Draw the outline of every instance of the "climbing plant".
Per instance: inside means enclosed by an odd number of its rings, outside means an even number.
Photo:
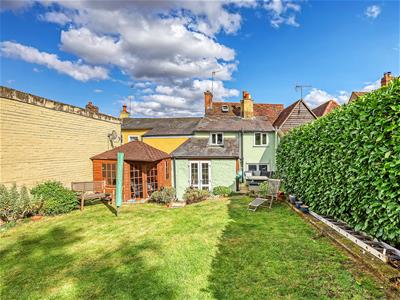
[[[357,230],[363,231],[375,237],[395,245],[400,245],[400,79],[395,79],[387,86],[366,94],[349,104],[341,107],[312,123],[295,129],[282,138],[277,153],[277,165],[278,173],[285,185],[286,189],[308,204],[315,212],[342,220],[353,226]]]

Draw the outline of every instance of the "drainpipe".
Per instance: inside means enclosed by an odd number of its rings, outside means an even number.
[[[278,147],[278,133],[279,129],[278,128],[274,128],[275,134],[275,151],[274,166],[274,171],[276,171],[276,151]]]
[[[175,189],[176,191],[176,160],[174,156],[173,159],[173,179],[174,183],[173,181],[173,186]]]
[[[245,182],[244,181],[244,163],[243,146],[244,144],[243,139],[244,131],[242,127],[240,134],[240,162],[242,175],[241,178],[241,183]]]

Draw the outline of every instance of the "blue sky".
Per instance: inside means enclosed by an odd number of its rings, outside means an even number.
[[[305,98],[312,107],[333,97],[342,103],[353,90],[370,90],[378,87],[383,72],[390,71],[396,75],[400,73],[399,1],[284,1],[196,2],[132,2],[120,1],[114,2],[85,0],[36,2],[29,1],[13,2],[2,0],[1,25],[1,85],[10,87],[66,103],[83,106],[90,100],[100,107],[101,112],[117,115],[122,102],[132,103],[133,116],[186,116],[202,114],[203,106],[203,92],[211,87],[211,72],[215,69],[214,95],[219,100],[239,100],[242,89],[249,91],[256,102],[289,104],[299,98],[299,92],[294,89],[295,84],[312,85],[305,92]]]

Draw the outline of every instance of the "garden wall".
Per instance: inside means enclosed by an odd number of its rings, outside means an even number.
[[[283,138],[278,148],[277,157],[278,174],[282,179],[287,191],[295,194],[317,213],[345,221],[359,230],[395,245],[400,245],[400,80],[396,79],[388,86],[367,94],[348,105],[337,109],[328,115],[309,124],[293,130]]]
[[[0,86],[0,183],[8,185],[14,183],[31,187],[38,182],[52,179],[60,181],[69,188],[71,181],[81,181],[92,180],[92,166],[90,157],[110,149],[111,145],[107,136],[114,130],[120,135],[120,120],[117,118],[70,105],[65,104]]]

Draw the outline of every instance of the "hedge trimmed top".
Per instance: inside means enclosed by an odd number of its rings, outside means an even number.
[[[389,85],[362,96],[350,104],[340,107],[328,115],[311,123],[295,129],[283,138],[277,151],[277,164],[278,172],[289,192],[294,193],[318,213],[331,216],[344,221],[355,227],[355,229],[366,232],[373,236],[400,246],[400,79],[396,78]]]

